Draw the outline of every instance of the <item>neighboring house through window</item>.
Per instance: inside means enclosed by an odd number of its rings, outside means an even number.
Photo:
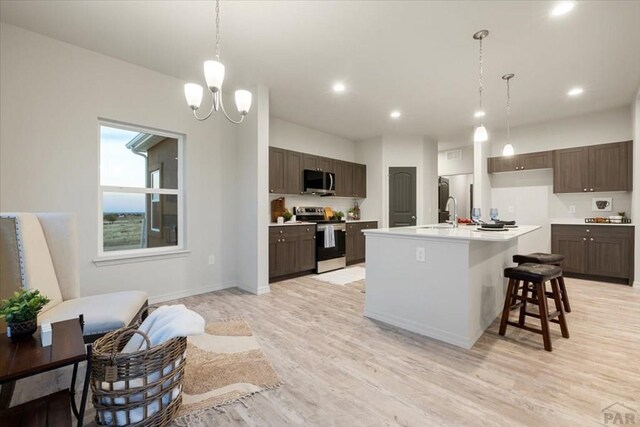
[[[100,142],[99,255],[120,255],[171,251],[184,248],[182,169],[183,135],[102,121],[100,125]]]

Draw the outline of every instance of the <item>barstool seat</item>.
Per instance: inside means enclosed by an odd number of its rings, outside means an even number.
[[[513,262],[521,265],[527,263],[531,263],[549,265],[560,266],[566,257],[560,254],[556,254],[539,252],[535,252],[525,255],[518,254],[513,256]],[[564,306],[565,312],[570,313],[571,309],[564,279],[561,275],[558,279],[561,292],[561,299]],[[547,295],[551,297],[550,293]]]
[[[548,351],[552,351],[552,347],[549,326],[550,322],[559,323],[563,337],[569,338],[568,326],[566,322],[559,281],[562,277],[562,270],[559,266],[547,264],[524,263],[518,266],[505,269],[504,274],[509,280],[499,331],[499,335],[505,335],[508,324],[532,332],[539,333],[543,336],[544,348]],[[537,329],[527,325],[525,321],[526,316],[533,317],[540,320],[541,329]],[[519,309],[519,321],[510,321],[509,316],[512,310]],[[549,313],[547,301],[548,296],[554,300],[556,310]],[[528,302],[538,306],[538,313],[526,311]],[[546,292],[546,281],[551,283],[551,292]],[[519,286],[521,281],[523,285]]]
[[[524,255],[513,255],[513,262],[519,264],[529,263],[544,264],[560,265],[565,258],[565,256],[560,254],[554,254],[548,253],[537,252]]]

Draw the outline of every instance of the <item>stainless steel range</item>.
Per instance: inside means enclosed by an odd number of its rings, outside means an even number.
[[[321,273],[346,267],[346,222],[332,219],[325,220],[325,210],[321,207],[294,207],[294,212],[297,220],[316,223],[316,272]]]

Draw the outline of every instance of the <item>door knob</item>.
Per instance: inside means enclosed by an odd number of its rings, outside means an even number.
[[[414,215],[410,218],[414,220],[416,219],[416,216]]]

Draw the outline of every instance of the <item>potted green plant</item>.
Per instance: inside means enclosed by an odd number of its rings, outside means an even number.
[[[622,220],[625,216],[626,212],[622,211],[623,212],[618,212],[618,216],[610,216],[609,219],[611,223],[622,223]]]
[[[293,215],[292,214],[287,208],[282,215],[285,221],[290,221]]]
[[[344,216],[344,213],[341,211],[336,211],[334,214],[335,218],[336,217],[340,222]]]
[[[21,290],[14,292],[13,297],[3,300],[0,304],[0,316],[4,318],[7,323],[7,334],[13,342],[28,338],[37,330],[37,315],[46,304],[50,301],[48,297],[40,294],[39,290]]]

